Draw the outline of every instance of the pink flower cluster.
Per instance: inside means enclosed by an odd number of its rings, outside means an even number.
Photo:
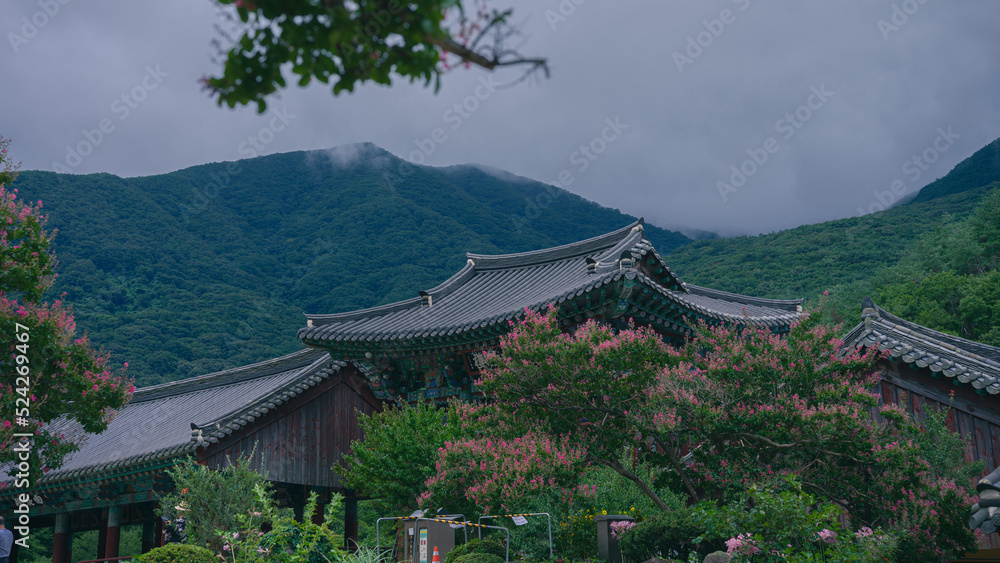
[[[636,526],[635,521],[622,520],[620,521],[615,521],[610,524],[611,536],[619,541],[626,532]]]
[[[448,442],[439,451],[439,458],[436,464],[437,473],[426,482],[429,491],[420,497],[421,506],[431,501],[436,491],[446,495],[457,482],[463,484],[465,497],[487,511],[492,508],[515,509],[522,499],[534,496],[541,492],[555,490],[568,505],[578,496],[593,496],[593,487],[579,483],[579,476],[586,466],[586,449],[571,444],[568,438],[559,440],[529,433],[513,440],[484,438]]]
[[[822,529],[818,534],[821,541],[828,544],[832,544],[836,542],[837,536],[836,532],[828,529]]]
[[[729,539],[725,543],[727,547],[727,552],[731,555],[755,555],[762,552],[757,545],[751,534],[745,533]]]

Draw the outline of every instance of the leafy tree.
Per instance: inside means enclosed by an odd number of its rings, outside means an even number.
[[[161,498],[160,515],[174,520],[184,517],[187,543],[199,546],[206,546],[220,554],[225,541],[222,534],[238,530],[241,523],[241,516],[253,513],[262,513],[266,508],[257,488],[267,491],[270,486],[263,476],[249,468],[251,455],[244,455],[220,469],[214,470],[200,464],[192,457],[186,458],[167,471],[175,486],[174,492]]]
[[[475,65],[491,70],[502,66],[528,65],[530,70],[548,71],[545,59],[522,57],[510,41],[519,33],[511,21],[512,11],[488,8],[488,0],[413,0],[362,0],[351,2],[340,0],[218,0],[223,5],[234,4],[242,24],[242,34],[225,56],[223,75],[205,79],[206,86],[218,96],[218,102],[233,106],[256,103],[260,112],[265,111],[267,96],[286,86],[284,73],[290,68],[302,87],[315,78],[325,84],[333,80],[333,95],[353,91],[356,84],[368,81],[389,85],[393,75],[440,86],[440,77],[455,64]]]
[[[391,407],[369,416],[358,413],[358,421],[364,433],[364,439],[352,442],[350,454],[345,455],[341,465],[333,468],[343,479],[347,486],[375,500],[390,512],[401,512],[416,506],[417,498],[424,490],[424,482],[435,473],[438,451],[450,440],[458,436],[460,416],[457,405],[446,411],[438,410],[432,403],[420,403],[414,406],[405,403],[397,407]]]
[[[738,502],[745,490],[759,479],[777,475],[793,474],[805,492],[845,510],[855,526],[880,527],[903,536],[899,548],[909,561],[931,561],[943,554],[959,555],[975,545],[970,531],[951,524],[962,521],[970,496],[951,480],[934,476],[952,474],[953,468],[936,468],[922,458],[921,430],[897,404],[877,408],[883,422],[877,423],[871,415],[878,403],[873,393],[875,352],[840,351],[841,342],[813,315],[782,338],[763,329],[696,326],[693,338],[683,348],[666,347],[654,332],[644,329],[619,331],[590,322],[571,335],[561,333],[554,309],[546,315],[532,313],[501,342],[502,354],[495,357],[481,384],[494,402],[494,425],[503,432],[502,420],[522,422],[525,431],[548,436],[586,450],[585,459],[610,467],[636,484],[662,510],[670,509],[653,487],[618,461],[621,452],[642,443],[636,454],[665,470],[657,483],[687,495],[691,504],[707,500],[723,504]],[[498,466],[495,453],[485,452],[471,460],[459,457],[460,464],[480,463],[479,477],[466,486],[484,485]],[[443,451],[441,472],[460,470]],[[957,457],[937,451],[931,458],[950,462]]]
[[[50,249],[51,235],[44,230],[46,217],[42,215],[42,201],[32,204],[19,201],[16,188],[8,187],[18,173],[8,156],[9,141],[0,137],[0,347],[4,352],[0,359],[0,466],[11,466],[24,460],[16,450],[30,443],[28,471],[7,471],[16,477],[15,485],[33,483],[42,473],[60,466],[65,456],[76,449],[83,436],[55,433],[45,424],[64,416],[79,423],[85,432],[96,433],[105,430],[114,410],[123,406],[129,399],[134,388],[122,369],[115,373],[107,364],[107,357],[95,353],[86,336],[74,338],[75,324],[71,310],[60,300],[42,302],[43,295],[54,279],[55,258]],[[23,433],[34,434],[33,438],[14,436]]]
[[[569,437],[573,446],[586,448],[586,460],[612,469],[633,482],[663,511],[669,508],[652,487],[621,462],[621,453],[635,445],[639,436],[651,436],[652,432],[641,432],[634,410],[647,402],[649,389],[655,387],[664,366],[671,362],[671,351],[651,329],[645,328],[615,334],[610,327],[590,321],[571,336],[562,333],[553,308],[547,316],[529,312],[524,322],[501,340],[503,355],[492,357],[493,367],[484,374],[481,384],[486,393],[495,400],[497,417],[528,421],[538,426],[534,430],[563,439]],[[670,450],[671,463],[679,463],[677,452]]]
[[[855,310],[864,295],[871,295],[879,305],[899,317],[943,332],[1000,347],[1000,241],[1000,190],[995,184],[968,217],[960,219],[946,219],[911,245],[902,259],[890,267],[881,269],[860,283],[838,286],[832,289],[829,304],[821,297],[821,304],[831,318],[837,320],[837,310]],[[851,321],[856,322],[855,314]]]

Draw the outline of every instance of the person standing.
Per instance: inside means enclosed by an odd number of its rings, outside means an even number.
[[[13,534],[10,530],[5,527],[5,522],[3,517],[0,517],[0,563],[10,563],[10,554],[14,539]]]

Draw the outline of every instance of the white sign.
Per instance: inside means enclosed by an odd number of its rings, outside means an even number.
[[[528,523],[527,519],[523,516],[513,516],[512,518],[514,523],[519,526],[524,525]]]

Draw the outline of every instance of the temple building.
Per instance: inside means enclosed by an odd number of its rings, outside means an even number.
[[[346,494],[345,536],[357,539],[356,499],[331,469],[362,435],[355,413],[373,414],[387,401],[445,401],[453,396],[473,401],[482,394],[475,387],[483,352],[494,348],[526,310],[542,311],[554,305],[567,332],[591,318],[623,328],[630,323],[652,327],[668,341],[680,342],[691,332],[688,323],[731,324],[764,327],[781,334],[801,315],[801,300],[770,300],[734,294],[683,283],[645,237],[642,219],[617,231],[575,243],[537,251],[495,256],[468,254],[466,266],[443,283],[408,300],[353,312],[306,315],[306,326],[297,333],[305,348],[292,354],[260,363],[137,390],[131,402],[119,411],[104,433],[87,436],[79,451],[69,455],[63,466],[46,474],[32,490],[31,529],[55,527],[53,563],[72,561],[72,533],[99,529],[99,559],[118,556],[121,525],[143,524],[143,552],[163,542],[162,522],[153,512],[161,495],[174,489],[166,470],[188,455],[210,468],[218,468],[243,454],[254,452],[252,465],[274,483],[281,503],[300,511],[310,490],[327,500],[333,491]],[[11,515],[16,493],[9,476],[0,474],[7,487],[0,490],[0,512]],[[79,436],[83,431],[74,423],[57,420],[58,432]]]
[[[372,390],[379,398],[397,401],[440,400],[455,396],[468,400],[478,395],[474,384],[481,367],[481,352],[498,347],[500,337],[529,310],[542,311],[554,305],[567,332],[590,318],[624,328],[629,322],[653,328],[668,341],[679,343],[691,332],[688,323],[703,321],[711,325],[730,324],[761,326],[783,334],[800,315],[802,300],[774,300],[738,295],[684,283],[668,266],[645,236],[642,219],[622,229],[586,240],[543,250],[504,255],[467,254],[467,265],[445,282],[408,300],[352,312],[307,315],[307,326],[298,331],[303,344],[328,351],[333,358],[367,365]]]
[[[279,502],[300,514],[309,492],[318,492],[321,502],[328,501],[332,492],[346,493],[346,533],[356,537],[356,499],[340,485],[339,477],[330,470],[353,441],[363,437],[355,419],[355,410],[370,414],[381,407],[355,366],[331,360],[325,352],[307,348],[287,356],[203,376],[137,389],[131,401],[118,411],[103,434],[88,435],[80,450],[68,456],[63,466],[45,474],[31,491],[30,530],[55,527],[52,563],[65,563],[81,559],[72,557],[72,533],[99,529],[98,558],[118,557],[121,526],[142,524],[142,552],[163,544],[163,521],[153,512],[161,495],[174,489],[166,470],[188,455],[210,468],[218,468],[253,451],[252,466],[274,483]],[[0,509],[12,527],[15,495],[26,492],[13,486],[8,476],[6,488],[0,489]],[[78,424],[64,420],[54,423],[56,431],[76,438],[83,434]]]
[[[916,420],[924,419],[928,410],[947,409],[947,425],[967,441],[965,461],[984,461],[987,473],[1000,466],[1000,404],[996,396],[1000,391],[1000,349],[944,333],[895,317],[866,297],[862,305],[862,321],[844,337],[846,346],[874,348],[889,354],[876,365],[880,379],[878,393],[882,404],[903,404]],[[1000,492],[996,492],[996,503],[972,507],[970,526],[978,527],[988,534],[979,552],[967,560],[1000,560],[1000,537],[995,533],[1000,522],[1000,514],[994,522],[993,517],[1000,509]],[[980,494],[993,489],[1000,491],[1000,471],[987,474],[988,483],[979,483]]]

